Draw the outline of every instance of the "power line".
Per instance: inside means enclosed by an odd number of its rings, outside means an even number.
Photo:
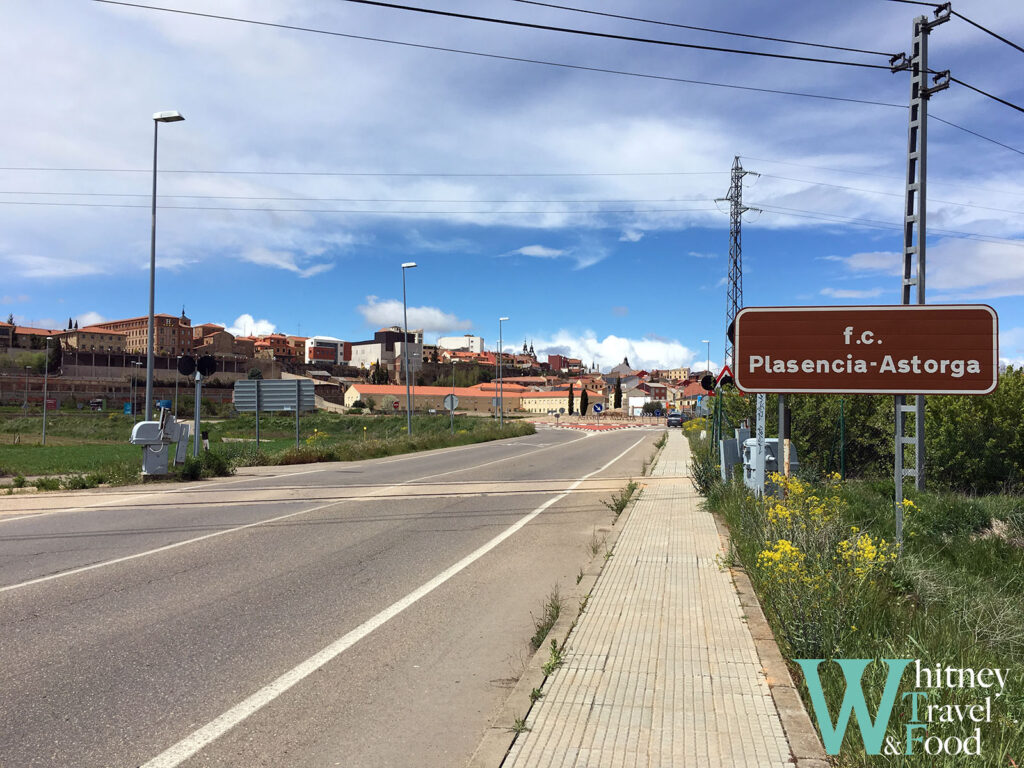
[[[899,198],[904,198],[904,193],[889,192],[836,184],[782,176],[765,173],[760,173],[762,177],[826,187],[866,193]],[[934,198],[929,197],[929,202],[945,204],[968,208],[1020,215],[1024,215],[1024,210],[1017,210],[993,207]]]
[[[728,171],[670,171],[648,172],[571,172],[515,173],[401,172],[289,171],[231,170],[185,169],[166,169],[160,168],[159,174],[259,175],[280,176],[345,177],[407,177],[484,178],[585,177],[610,177],[714,175],[721,175]],[[125,173],[152,173],[152,169],[113,168],[35,167],[30,166],[12,167],[0,167],[0,171],[34,171]]]
[[[1024,107],[1020,106],[965,82],[955,77],[950,76],[950,80],[979,94],[983,95],[1020,112],[1024,113]]]
[[[518,21],[418,7],[386,2],[382,0],[339,0],[345,2],[444,17],[483,22],[515,27],[557,32],[597,38],[706,51],[765,57],[798,61],[860,67],[865,68],[891,70],[889,65],[807,57],[785,54],[710,46],[601,32]]]
[[[497,54],[360,35],[263,21],[133,3],[122,0],[92,0],[101,3],[176,14],[234,22],[378,43],[396,45],[405,47],[545,66],[668,82],[672,82],[747,91],[851,103],[902,108],[907,106],[870,100],[793,91],[668,76],[565,63],[531,58]]]
[[[675,28],[782,43],[850,52],[885,56],[889,57],[893,54],[878,51],[810,42],[716,29],[637,17],[597,11],[534,0],[511,0],[513,2],[562,10],[597,16],[645,23]]]
[[[316,197],[273,197],[218,195],[180,195],[160,194],[160,199],[201,199],[222,200],[318,202],[389,203],[426,203],[527,204],[577,203],[586,204],[643,203],[713,202],[712,198],[615,199],[553,199],[547,200],[535,199],[491,200],[482,199],[376,198]],[[53,191],[0,191],[0,195],[99,197],[119,197],[150,198],[151,194],[141,193],[57,192]]]
[[[397,215],[427,215],[431,216],[446,215],[456,216],[461,215],[558,215],[581,214],[639,214],[714,211],[715,207],[692,208],[616,209],[530,210],[467,211],[356,209],[271,208],[265,207],[204,206],[158,205],[161,210],[173,210],[261,212],[315,213]],[[150,204],[90,203],[21,201],[0,201],[0,205],[13,205],[43,207],[71,207],[94,208],[136,209],[150,209]]]
[[[932,113],[929,117],[937,121],[982,139],[1021,155],[1024,155],[1024,151],[972,130],[941,118]]]
[[[765,163],[770,163],[830,172],[867,176],[906,183],[904,177],[871,172],[818,166],[809,164],[748,156],[741,156],[745,159]],[[1024,196],[1024,192],[1005,190],[975,185],[970,185],[957,182],[948,182],[939,181],[933,182],[944,186],[975,190],[992,193],[1015,196]]]
[[[917,5],[930,7],[934,8],[938,8],[940,4],[935,3],[931,2],[924,2],[921,0],[889,0],[890,2],[894,2]]]
[[[802,209],[760,203],[756,206],[770,213],[777,213],[781,215],[790,215],[806,218],[845,223],[871,228],[902,231],[903,227],[898,224],[878,220],[854,218],[825,212],[809,211]],[[998,237],[981,233],[931,228],[930,232],[960,239],[969,239],[1008,245],[1024,248],[1024,241]]]
[[[1001,41],[1007,44],[1021,52],[1024,53],[1024,48],[993,31],[970,19],[954,10],[951,10],[950,13],[955,16]]]

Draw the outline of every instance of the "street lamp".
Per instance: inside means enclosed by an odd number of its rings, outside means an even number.
[[[706,339],[700,341],[707,345],[707,353],[708,357],[707,368],[707,374],[710,375],[710,340]],[[709,414],[709,409],[707,411]]]
[[[404,329],[403,348],[406,390],[407,394],[407,435],[411,436],[412,432],[411,413],[412,415],[412,404],[409,377],[410,373],[409,369],[408,346],[408,330],[406,296],[406,270],[418,266],[414,261],[401,264],[402,272],[403,296],[403,317]]]
[[[180,378],[180,370],[176,370],[175,379],[174,408],[174,413],[175,419],[177,419],[178,411],[178,382]],[[182,355],[178,355],[177,358],[179,369],[180,367],[180,362]]]
[[[42,433],[42,445],[46,444],[47,407],[48,383],[49,351],[52,336],[46,336],[46,352],[44,356],[44,387],[43,410]]]
[[[503,382],[502,359],[503,340],[502,329],[502,323],[509,320],[509,317],[499,317],[499,336],[498,363],[499,399],[499,426],[503,428]]]
[[[186,119],[177,111],[164,111],[153,114],[154,131],[152,214],[149,295],[149,305],[147,347],[147,366],[145,400],[145,417],[147,421],[152,420],[152,402],[154,355],[154,337],[155,327],[154,311],[155,277],[156,223],[157,182],[157,161],[158,129],[160,122],[167,123],[182,121]]]
[[[137,418],[136,397],[137,393],[136,372],[142,365],[142,361],[131,361],[134,368],[132,375],[130,392],[131,394],[131,409],[133,417],[133,423],[137,423]]]
[[[25,366],[25,394],[24,409],[27,415],[28,410],[29,380],[29,373],[31,369],[31,366]]]

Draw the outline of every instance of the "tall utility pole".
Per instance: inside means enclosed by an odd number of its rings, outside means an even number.
[[[950,87],[949,70],[935,74],[930,87],[928,64],[928,36],[932,28],[949,20],[951,10],[948,3],[935,9],[935,17],[932,21],[925,15],[913,20],[913,45],[911,55],[899,54],[890,61],[893,72],[909,70],[912,76],[909,110],[908,151],[904,217],[903,272],[901,286],[901,305],[926,304],[926,194],[927,160],[927,108],[930,95]],[[902,538],[903,477],[915,477],[918,490],[925,489],[925,401],[923,395],[915,395],[913,405],[906,404],[906,396],[896,395],[895,400],[895,501],[897,505],[897,542]],[[905,467],[904,450],[907,445],[914,445],[914,467]],[[914,435],[906,435],[906,416],[914,413]]]
[[[742,216],[745,212],[758,209],[742,206],[742,180],[745,175],[760,175],[743,169],[739,157],[735,155],[731,173],[731,182],[728,195],[724,198],[719,198],[715,202],[726,201],[730,202],[730,241],[726,320],[726,337],[723,364],[732,367],[733,359],[733,343],[728,337],[728,330],[732,325],[739,310],[743,305],[741,228]]]

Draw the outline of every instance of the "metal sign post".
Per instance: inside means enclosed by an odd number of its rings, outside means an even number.
[[[195,373],[195,389],[194,418],[195,426],[193,442],[193,458],[199,458],[199,443],[201,438],[200,425],[200,410],[202,382],[202,376],[197,369]]]
[[[295,383],[295,426],[296,448],[300,448],[300,417],[301,403],[300,382],[297,378],[294,383]]]
[[[756,428],[757,456],[755,468],[755,494],[759,497],[763,496],[765,479],[765,446],[766,394],[760,392],[756,397]]]
[[[260,417],[259,413],[260,409],[260,380],[256,378],[255,383],[256,411],[255,410],[256,425],[256,450],[259,451],[260,445]]]

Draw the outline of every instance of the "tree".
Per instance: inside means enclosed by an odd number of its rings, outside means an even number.
[[[614,408],[617,409],[621,408],[622,402],[622,398],[621,377],[616,379],[614,394]]]
[[[6,323],[10,325],[15,325],[13,313],[9,313]]]
[[[568,406],[567,411],[569,415],[573,415],[575,406],[573,384],[570,383],[568,395]]]
[[[50,373],[54,373],[59,372],[62,362],[62,346],[58,338],[55,343],[51,345],[47,362],[47,368]]]
[[[588,392],[586,388],[587,387],[583,387],[580,398],[580,415],[585,416],[588,414],[589,398]]]
[[[261,370],[256,367],[252,367],[248,372],[247,378],[250,380],[263,380],[263,374]]]

